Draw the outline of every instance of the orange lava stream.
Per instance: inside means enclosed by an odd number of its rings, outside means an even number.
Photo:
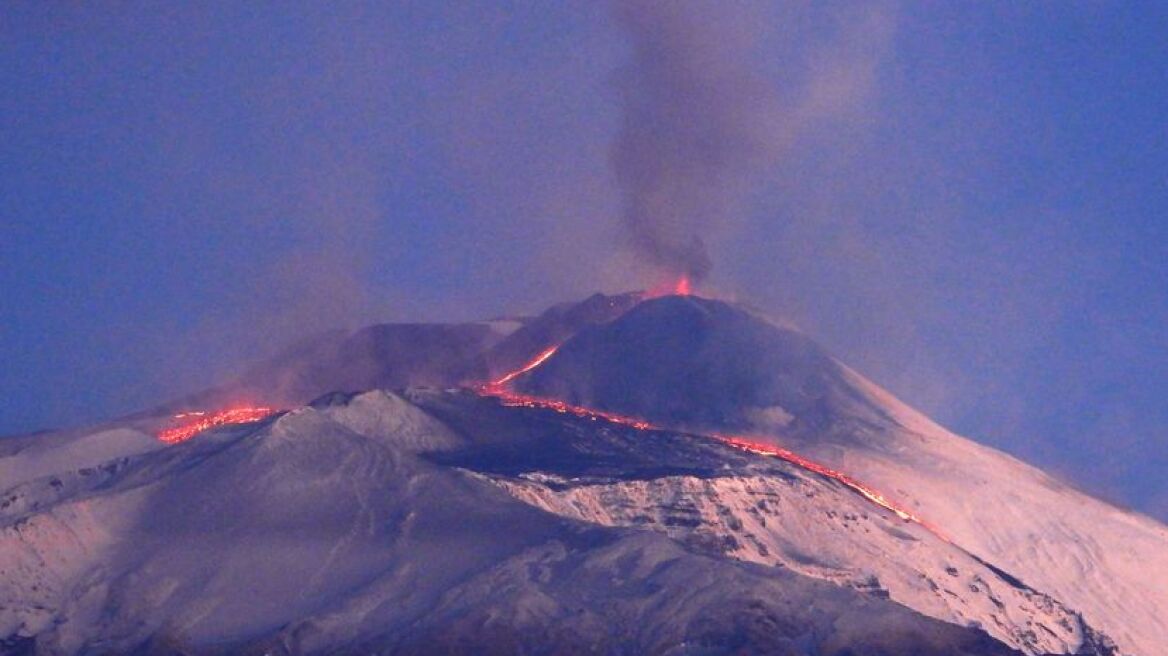
[[[711,437],[731,446],[753,453],[779,458],[805,469],[837,481],[874,503],[892,512],[902,519],[913,522],[927,529],[946,542],[952,542],[940,530],[912,512],[898,505],[873,489],[844,473],[798,455],[786,449],[767,443],[736,436],[726,436],[714,434]]]
[[[496,387],[502,390],[513,379],[537,367],[553,355],[558,350],[558,344],[544,350],[528,363],[522,367],[509,373],[498,379],[489,383],[487,387]]]
[[[920,517],[849,475],[799,455],[791,451],[763,441],[740,436],[711,433],[702,436],[748,452],[778,458],[803,469],[836,481],[873,503],[893,513],[903,520],[916,523],[946,542],[952,542],[943,532]],[[504,406],[549,409],[557,412],[595,421],[600,420],[641,430],[669,430],[643,419],[584,407],[553,399],[514,392],[508,388],[508,383],[518,376],[537,367],[545,361],[557,350],[558,346],[552,346],[524,366],[492,382],[476,388],[480,394],[497,398]]]
[[[229,424],[237,424],[258,421],[278,411],[274,408],[264,407],[237,407],[211,413],[200,411],[192,411],[180,413],[173,416],[174,421],[189,420],[160,432],[157,436],[160,441],[170,444],[175,444],[183,442],[208,429],[218,426]]]
[[[488,385],[478,388],[479,393],[498,398],[502,405],[510,407],[523,407],[549,409],[560,413],[573,415],[581,418],[593,420],[604,420],[611,423],[627,426],[640,430],[650,430],[658,428],[647,421],[623,415],[588,408],[553,399],[517,393]]]

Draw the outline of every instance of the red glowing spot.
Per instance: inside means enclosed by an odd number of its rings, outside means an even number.
[[[675,280],[665,280],[644,292],[644,298],[649,299],[657,298],[670,295],[689,296],[694,294],[693,283],[690,276],[683,274]]]
[[[237,407],[211,413],[200,411],[191,411],[175,414],[172,419],[180,423],[160,432],[157,436],[160,441],[170,444],[175,444],[186,441],[205,430],[221,425],[246,423],[260,420],[278,411],[268,407]]]

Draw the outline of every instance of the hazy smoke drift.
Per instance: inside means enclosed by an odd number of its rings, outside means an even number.
[[[702,237],[732,208],[743,178],[767,148],[761,109],[768,105],[768,89],[761,79],[749,73],[740,55],[742,35],[709,26],[725,16],[704,16],[688,3],[629,0],[615,1],[617,19],[631,37],[634,57],[618,78],[623,122],[610,157],[622,193],[623,219],[633,251],[653,267],[699,281],[709,273],[711,265]],[[706,12],[725,12],[731,5],[711,3]]]

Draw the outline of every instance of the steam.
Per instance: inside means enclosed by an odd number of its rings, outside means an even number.
[[[772,151],[766,119],[771,93],[761,76],[753,75],[745,64],[742,30],[725,30],[724,15],[700,15],[685,3],[616,0],[614,9],[619,23],[631,38],[633,57],[618,79],[622,123],[610,157],[622,199],[622,218],[630,248],[645,263],[673,277],[685,276],[698,283],[708,275],[712,266],[703,238],[715,223],[732,211],[743,188],[742,182]]]

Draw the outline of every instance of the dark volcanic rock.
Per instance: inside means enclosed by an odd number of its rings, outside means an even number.
[[[551,346],[560,344],[586,328],[606,323],[624,314],[642,300],[643,294],[638,291],[615,295],[595,294],[581,302],[560,304],[552,307],[508,336],[492,349],[488,355],[492,376],[497,376],[519,368],[529,361],[538,353]]]
[[[849,384],[840,365],[804,334],[775,324],[729,303],[694,297],[672,296],[646,301],[610,323],[587,328],[568,341],[544,364],[515,381],[521,391],[671,424],[705,429],[777,431],[790,435],[821,434],[846,422],[886,422],[885,416]]]

